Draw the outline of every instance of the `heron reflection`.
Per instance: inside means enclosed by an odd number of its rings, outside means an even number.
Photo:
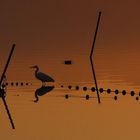
[[[47,93],[53,90],[54,88],[54,86],[42,86],[42,87],[37,89],[35,92],[35,96],[36,100],[34,100],[34,102],[38,102],[39,101],[39,97],[37,96],[42,96]]]

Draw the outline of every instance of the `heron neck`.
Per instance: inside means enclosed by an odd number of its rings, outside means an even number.
[[[39,70],[38,66],[35,71],[35,73],[36,75]]]

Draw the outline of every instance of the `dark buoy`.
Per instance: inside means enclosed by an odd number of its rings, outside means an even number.
[[[114,96],[114,100],[117,100],[117,96]]]
[[[75,89],[78,90],[79,90],[79,86],[76,86]]]
[[[18,82],[16,82],[16,86],[18,86]]]
[[[21,86],[23,86],[23,82],[21,82]]]
[[[133,92],[132,90],[130,94],[132,95],[130,96],[132,96],[136,95],[135,94],[134,90]]]
[[[64,63],[66,65],[71,65],[72,63],[72,61],[70,60],[65,60]]]
[[[118,94],[119,92],[120,91],[116,89],[115,92],[115,94]]]
[[[139,95],[140,97],[140,93],[139,91]]]
[[[70,89],[72,89],[72,86],[70,85],[67,87]]]
[[[83,87],[83,91],[87,91],[87,87]]]
[[[139,97],[136,97],[136,100],[139,100]]]
[[[107,89],[107,93],[110,94],[111,93],[111,89]]]
[[[67,93],[65,96],[65,99],[68,99],[69,97],[69,95]]]
[[[6,86],[8,86],[8,82],[6,82]]]
[[[91,90],[93,92],[95,92],[95,87],[92,87]]]
[[[61,85],[61,89],[62,88],[65,86]]]
[[[126,90],[123,90],[122,93],[122,95],[126,95]]]
[[[30,85],[28,84],[30,83],[26,83],[26,86]]]
[[[15,83],[11,82],[11,86],[14,86],[14,84]]]
[[[103,93],[104,89],[103,91],[103,88],[100,88],[99,91],[101,93]]]
[[[89,98],[89,95],[86,95],[86,100],[89,100],[90,96]]]

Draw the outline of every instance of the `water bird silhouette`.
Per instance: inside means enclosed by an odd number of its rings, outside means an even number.
[[[41,96],[45,94],[54,89],[54,86],[41,86],[43,87],[39,88],[35,91],[35,96],[36,100],[34,100],[34,102],[38,102],[39,101],[39,97],[37,96]]]
[[[39,67],[37,65],[30,67],[36,69],[35,72],[35,77],[42,82],[42,86],[45,86],[47,84],[44,82],[54,82],[55,80],[46,74],[39,71]]]

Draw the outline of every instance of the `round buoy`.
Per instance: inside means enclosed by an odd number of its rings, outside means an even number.
[[[122,93],[122,95],[126,95],[126,90],[123,90]]]
[[[79,90],[79,86],[76,86],[75,89],[78,90]]]
[[[107,89],[107,93],[110,94],[111,93],[111,89]]]
[[[21,82],[21,86],[23,86],[23,82]]]
[[[15,85],[13,84],[15,83],[11,82],[11,86]]]
[[[117,96],[114,96],[114,100],[117,100]]]
[[[136,100],[139,100],[139,97],[136,97]]]
[[[69,95],[67,93],[65,96],[65,99],[68,99],[69,97]]]
[[[16,86],[18,86],[18,82],[16,82]]]
[[[103,91],[103,88],[100,88],[99,91],[101,93],[103,93],[104,89]]]
[[[91,90],[93,92],[95,92],[95,87],[92,87]]]
[[[6,82],[6,86],[8,86],[8,82]]]
[[[117,88],[115,91],[115,94],[118,94],[119,92],[119,90]]]
[[[70,85],[67,87],[70,89],[73,87]]]
[[[26,86],[30,85],[28,84],[30,83],[26,83]]]
[[[87,87],[83,87],[83,91],[87,91]]]
[[[134,93],[136,92],[132,91],[130,92],[131,96],[134,96],[136,94]]]
[[[61,89],[62,88],[65,86],[61,85]]]
[[[89,100],[90,96],[89,98],[89,95],[86,95],[86,100]]]

